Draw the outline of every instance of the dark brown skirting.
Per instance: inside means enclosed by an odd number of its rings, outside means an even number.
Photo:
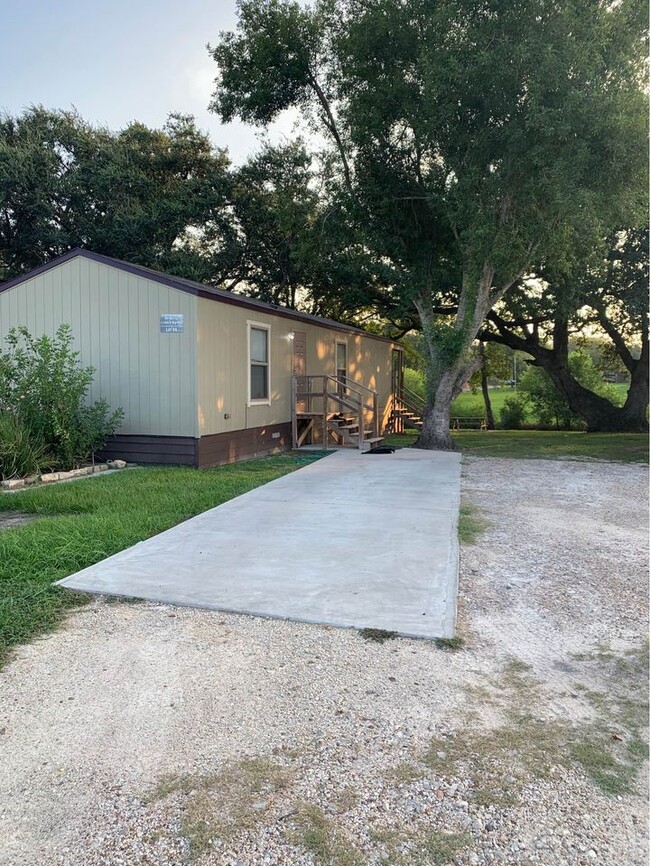
[[[97,459],[121,459],[134,463],[195,466],[205,468],[221,465],[289,450],[291,446],[291,422],[204,436],[200,438],[171,436],[154,436],[122,434],[111,437],[104,448],[96,454]],[[273,434],[280,434],[275,439]]]
[[[278,424],[270,425],[261,427],[203,436],[198,441],[197,455],[198,459],[197,464],[199,468],[204,468],[216,466],[287,450],[291,448],[291,421]],[[280,434],[275,439],[272,434]]]
[[[193,437],[175,436],[156,436],[119,434],[109,438],[104,449],[96,455],[99,459],[122,459],[128,462],[152,464],[181,465],[196,466],[197,439]]]

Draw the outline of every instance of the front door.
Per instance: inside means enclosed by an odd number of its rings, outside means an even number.
[[[292,372],[294,376],[301,377],[297,379],[297,392],[303,392],[307,391],[305,375],[306,375],[306,332],[294,332],[293,341],[293,351]],[[304,398],[298,400],[296,406],[296,411],[300,413],[308,411],[306,407],[306,402]]]

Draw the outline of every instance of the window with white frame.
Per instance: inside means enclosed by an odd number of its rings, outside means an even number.
[[[270,386],[269,341],[270,330],[267,326],[249,323],[248,327],[249,363],[249,403],[269,402]]]

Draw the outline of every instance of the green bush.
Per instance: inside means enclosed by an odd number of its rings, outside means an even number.
[[[45,443],[31,432],[20,418],[8,412],[0,412],[0,479],[18,478],[38,474],[43,466],[47,466],[51,460]]]
[[[524,423],[526,416],[526,408],[524,404],[518,397],[514,395],[506,398],[500,411],[501,426],[506,429],[521,429]]]
[[[86,399],[95,370],[91,367],[80,367],[78,353],[72,349],[72,335],[70,325],[61,325],[53,338],[45,335],[34,339],[24,327],[11,329],[6,339],[9,349],[0,355],[0,411],[14,416],[28,432],[36,452],[44,444],[50,456],[51,463],[62,469],[73,468],[83,462],[115,432],[123,417],[121,408],[112,412],[104,399],[88,405]]]

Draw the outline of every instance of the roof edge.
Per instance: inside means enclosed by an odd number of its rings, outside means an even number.
[[[370,333],[360,328],[310,314],[292,310],[288,308],[218,289],[183,278],[178,277],[78,247],[0,285],[0,293],[15,287],[77,257],[83,258],[113,267],[136,276],[156,282],[189,294],[210,300],[235,305],[302,322],[310,322],[318,326],[347,333],[357,334],[372,339],[393,344],[398,342],[387,337]]]

